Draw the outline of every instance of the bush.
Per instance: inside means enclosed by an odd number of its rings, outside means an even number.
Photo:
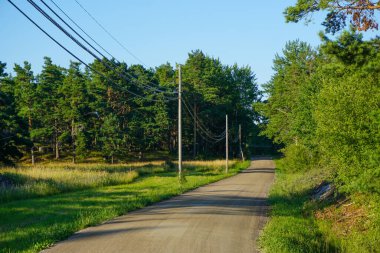
[[[283,159],[279,161],[281,165],[282,168],[287,171],[294,171],[292,172],[300,171],[304,171],[309,169],[314,165],[316,160],[316,156],[311,150],[311,149],[301,144],[295,145],[297,144],[292,144],[283,149],[284,156],[285,155],[284,159]]]

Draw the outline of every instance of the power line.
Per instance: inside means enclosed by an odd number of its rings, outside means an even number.
[[[84,31],[84,29],[80,26],[61,8],[53,1],[55,0],[50,0],[55,6],[57,8],[72,22],[75,26],[79,29],[91,40],[99,47],[105,52],[112,58],[116,59],[115,57],[104,48],[91,37],[88,33]],[[45,2],[41,0],[43,3]]]
[[[78,61],[80,62],[95,73],[102,76],[107,79],[111,82],[115,84],[115,82],[103,74],[99,72],[86,63],[73,53],[64,46],[59,42],[55,39],[47,32],[32,19],[15,4],[10,0],[7,1],[12,5],[23,15],[41,31],[59,46]],[[146,98],[142,96],[131,91],[127,89],[124,89],[124,90],[132,95],[145,99]],[[153,100],[152,98],[152,101],[161,101],[159,100]]]
[[[92,14],[88,11],[87,10],[82,4],[80,4],[78,0],[75,0],[75,2],[79,5],[81,9],[83,9],[92,20],[105,32],[121,47],[129,54],[138,61],[144,66],[147,68],[148,68],[145,63],[136,56],[129,50],[118,40],[97,20]]]
[[[52,23],[59,29],[67,36],[73,41],[97,60],[101,61],[101,59],[95,54],[80,42],[74,37],[66,30],[60,25],[49,15],[43,10],[32,0],[27,0],[32,6],[46,18]]]
[[[115,69],[108,64],[103,61],[94,53],[88,48],[80,42],[57,22],[48,14],[42,9],[32,0],[28,0],[29,3],[46,18],[52,23],[59,29],[67,36],[79,46],[87,52],[92,56],[103,64],[109,69],[111,69],[115,71]],[[122,78],[126,78],[125,76],[117,71],[116,71],[119,76],[120,74]],[[76,32],[74,29],[65,22],[63,22],[67,25],[75,32]],[[52,12],[56,15],[62,20],[60,16],[54,12]],[[86,41],[91,47],[93,47],[91,44]],[[102,56],[109,61],[104,55]],[[170,97],[166,99],[170,100]],[[84,37],[79,36],[82,38]]]
[[[223,139],[225,136],[225,131],[218,135],[213,134],[210,130],[208,130],[206,126],[202,123],[198,117],[192,113],[190,108],[186,101],[184,99],[184,104],[192,118],[198,123],[200,129],[211,138],[216,140],[217,139]]]
[[[114,59],[120,64],[120,61],[117,60],[117,58],[112,55],[90,36],[71,18],[70,18],[68,14],[61,9],[53,0],[49,0],[70,20],[85,34],[97,45],[101,48],[109,55]],[[152,90],[155,92],[176,94],[172,91],[164,91],[155,87],[146,84],[140,83],[137,83],[147,88]],[[60,19],[72,30],[88,44],[90,44],[81,36],[69,25],[55,12],[42,0],[40,1],[47,7]],[[91,45],[89,45],[93,48],[105,58],[109,61],[115,66],[117,64],[115,64],[97,50]],[[138,79],[129,73],[127,72],[123,72],[130,77],[130,78],[135,79],[138,81]],[[149,81],[148,81],[151,85],[157,85],[155,84]],[[177,98],[173,98],[174,101]]]
[[[208,129],[207,128],[202,122],[199,117],[195,114],[194,116],[200,125],[201,127],[202,125],[204,129]],[[189,108],[190,108],[189,104],[186,99],[184,99],[184,103],[187,103],[186,107],[187,106]],[[223,134],[217,135],[215,136],[220,136],[224,134],[226,132],[221,133]]]
[[[57,17],[68,27],[78,36],[88,45],[103,57],[106,58],[108,58],[105,56],[97,49],[84,38],[74,29],[62,18],[47,4],[46,4],[44,0],[40,0],[53,14]]]
[[[212,136],[212,132],[211,134],[209,130],[203,128],[199,123],[199,122],[191,111],[187,104],[184,102],[185,107],[187,110],[190,116],[196,121],[197,121],[199,126],[200,126],[199,130],[206,135],[206,137],[213,141],[210,142],[216,142],[214,143],[221,141],[225,138],[226,134],[226,132],[225,131],[219,135],[217,136]],[[205,136],[201,136],[205,139],[206,139]]]

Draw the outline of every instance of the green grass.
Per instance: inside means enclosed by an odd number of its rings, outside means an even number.
[[[66,238],[75,232],[86,227],[97,224],[128,212],[171,197],[201,186],[235,174],[248,166],[250,162],[238,162],[233,165],[228,175],[221,173],[222,168],[216,169],[212,167],[209,171],[204,169],[207,165],[195,167],[203,169],[188,169],[185,183],[179,184],[176,172],[164,172],[145,174],[131,183],[114,186],[101,187],[37,198],[9,202],[1,205],[0,210],[0,252],[37,252],[51,245],[55,242]]]
[[[281,162],[277,161],[276,178],[275,182],[270,191],[269,200],[271,207],[270,219],[259,238],[259,242],[262,252],[269,253],[328,252],[347,252],[351,253],[372,252],[379,252],[378,241],[380,237],[380,205],[379,199],[372,196],[360,197],[350,196],[350,201],[355,202],[358,207],[365,205],[370,207],[370,214],[364,219],[367,224],[363,226],[359,223],[352,227],[350,234],[340,235],[339,229],[344,229],[345,224],[339,224],[340,217],[336,202],[320,202],[312,201],[310,196],[314,188],[320,184],[323,180],[331,180],[330,171],[313,169],[308,171],[298,172],[290,172],[284,171],[281,167]],[[316,219],[316,212],[324,212],[328,207],[336,218],[320,219]]]

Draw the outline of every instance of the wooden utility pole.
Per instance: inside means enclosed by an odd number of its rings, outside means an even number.
[[[178,66],[179,75],[179,79],[178,98],[178,170],[179,178],[181,181],[182,175],[182,100],[182,89],[181,70],[181,65]]]
[[[197,119],[196,121],[197,117],[197,110],[195,100],[194,101],[194,105],[193,109],[194,117],[194,125],[193,123],[194,127],[193,132],[194,137],[193,144],[193,159],[197,158],[196,157],[197,150],[196,152],[197,146]]]
[[[241,158],[243,162],[245,161],[244,154],[242,148],[242,143],[241,124],[239,124],[239,146]]]
[[[224,172],[228,173],[228,152],[229,151],[228,144],[228,115],[226,115],[226,171]]]

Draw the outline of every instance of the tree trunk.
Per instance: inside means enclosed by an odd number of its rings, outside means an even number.
[[[76,161],[76,155],[75,138],[75,122],[73,118],[72,120],[71,132],[72,144],[72,163],[75,163]]]
[[[30,111],[31,111],[29,108],[28,124],[28,129],[29,133],[31,132],[32,128],[32,117],[30,115]],[[33,145],[31,149],[31,160],[33,166],[35,163],[34,147],[34,142]]]
[[[33,166],[35,163],[34,146],[33,148],[32,146],[31,151],[31,160]]]
[[[111,159],[111,164],[114,164],[114,156],[112,154]]]
[[[58,139],[56,136],[55,141],[55,159],[59,159],[60,158],[59,147]]]
[[[59,159],[60,157],[59,148],[58,133],[57,120],[55,120],[55,159]]]

